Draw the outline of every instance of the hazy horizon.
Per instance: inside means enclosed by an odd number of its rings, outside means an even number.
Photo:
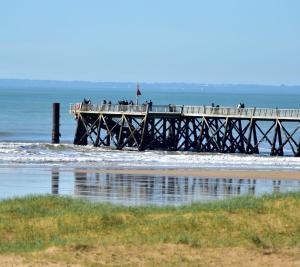
[[[139,82],[142,94],[149,92],[155,92],[159,93],[161,91],[172,92],[181,91],[198,93],[196,92],[208,93],[224,93],[231,94],[238,93],[261,94],[266,94],[270,95],[274,94],[281,95],[289,94],[298,95],[300,94],[300,86],[298,85],[293,86],[287,85],[272,85],[238,84],[216,84],[194,83],[182,83],[176,82],[170,83],[160,83],[162,82],[151,83]],[[13,79],[0,79],[0,90],[7,91],[14,88],[19,89],[35,89],[39,90],[48,89],[53,89],[57,88],[74,90],[93,89],[95,93],[99,90],[103,91],[101,92],[110,91],[130,90],[134,93],[136,89],[136,82],[112,82],[76,81],[48,80]]]
[[[221,82],[217,83],[197,82],[175,81],[155,81],[151,82],[143,81],[133,81],[127,80],[129,81],[107,80],[79,80],[73,79],[75,80],[61,79],[44,79],[22,78],[0,78],[0,83],[7,82],[29,82],[54,83],[58,82],[59,83],[80,83],[101,84],[108,83],[121,84],[147,84],[151,85],[160,84],[167,84],[165,85],[176,84],[194,85],[209,86],[213,85],[216,86],[255,86],[278,87],[300,87],[300,83],[298,84],[274,84],[268,83],[270,84],[256,83],[229,83]]]

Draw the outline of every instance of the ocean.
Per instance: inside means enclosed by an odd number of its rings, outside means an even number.
[[[138,168],[162,169],[175,168],[213,168],[280,170],[291,170],[300,171],[300,158],[290,157],[271,157],[265,154],[261,155],[250,155],[207,153],[150,151],[140,152],[133,150],[118,151],[114,149],[76,146],[72,145],[77,121],[69,113],[69,107],[70,103],[82,102],[83,98],[91,99],[92,103],[101,103],[104,99],[115,103],[119,100],[135,100],[135,85],[131,85],[122,87],[118,84],[111,83],[106,86],[52,86],[41,87],[26,85],[16,86],[0,85],[0,104],[1,108],[0,117],[0,176],[8,178],[7,171],[18,176],[22,179],[21,171],[30,168],[47,168],[48,172],[55,168]],[[216,87],[202,86],[165,86],[165,88],[161,85],[157,88],[145,85],[141,87],[142,95],[139,102],[152,100],[155,105],[173,104],[182,105],[206,105],[235,106],[242,101],[247,107],[294,108],[300,108],[299,100],[300,96],[297,92],[287,93],[284,89],[274,94],[271,89],[263,89],[259,92],[236,90],[236,85],[232,91],[229,86],[222,90],[214,90]],[[51,145],[52,115],[52,102],[61,102],[61,145]]]

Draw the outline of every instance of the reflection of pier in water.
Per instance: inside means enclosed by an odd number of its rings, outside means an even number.
[[[227,198],[240,195],[261,195],[265,193],[295,191],[300,190],[300,181],[286,180],[236,179],[210,178],[174,176],[160,176],[138,175],[103,173],[89,172],[74,170],[74,179],[70,180],[70,175],[67,175],[68,179],[65,179],[67,172],[60,173],[58,168],[53,168],[51,174],[52,182],[51,190],[52,194],[69,194],[89,199],[89,200],[99,202],[109,202],[117,204],[132,205],[180,205],[195,202],[203,202],[207,201]]]
[[[51,190],[52,194],[59,194],[59,168],[52,168],[52,169]]]
[[[253,179],[229,179],[211,178],[189,177],[159,176],[116,174],[106,174],[90,172],[75,171],[74,195],[84,197],[94,201],[109,202],[128,205],[143,205],[147,204],[170,205],[179,205],[194,202],[205,201],[228,198],[239,195],[258,195],[257,191],[257,187],[262,185],[257,185],[257,180]],[[285,185],[282,185],[281,180],[265,180],[264,193],[268,193],[286,191]]]

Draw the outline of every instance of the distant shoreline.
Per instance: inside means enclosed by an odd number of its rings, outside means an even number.
[[[218,83],[186,82],[144,82],[142,81],[138,83],[141,85],[142,90],[169,90],[167,89],[180,90],[198,91],[205,93],[225,93],[232,94],[237,93],[274,94],[290,93],[291,94],[300,94],[300,85],[282,84],[262,84],[222,83]],[[116,90],[134,88],[136,87],[136,82],[128,81],[121,81],[117,82],[107,81],[91,81],[69,80],[51,80],[17,79],[8,79],[0,78],[0,89],[3,88],[45,88],[62,87],[75,89],[86,88],[91,88]]]

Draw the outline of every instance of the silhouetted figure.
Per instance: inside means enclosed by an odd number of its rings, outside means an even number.
[[[83,104],[87,105],[90,104],[91,104],[91,100],[89,99],[85,99],[84,97]]]
[[[152,108],[153,103],[151,99],[149,102],[149,109],[151,112]]]

